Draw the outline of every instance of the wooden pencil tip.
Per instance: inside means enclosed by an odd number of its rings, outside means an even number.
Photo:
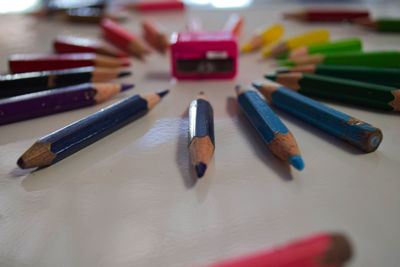
[[[201,162],[199,163],[197,163],[195,167],[198,178],[199,178],[203,177],[207,168],[207,165]]]
[[[129,76],[133,73],[129,71],[123,71],[119,73],[117,77],[119,78],[127,76]]]
[[[161,90],[156,92],[156,94],[160,96],[160,98],[162,98],[169,93],[169,89],[164,89],[166,90]]]

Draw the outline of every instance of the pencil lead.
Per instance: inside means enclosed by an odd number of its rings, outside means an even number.
[[[17,164],[21,169],[25,169],[25,163],[23,159],[21,158],[23,157],[20,157],[17,162]]]
[[[168,94],[169,93],[169,89],[164,89],[166,90],[161,90],[155,93],[161,97],[159,98],[161,98]]]
[[[134,87],[134,85],[132,84],[121,84],[121,92],[124,91],[125,91]]]
[[[123,71],[119,73],[117,77],[121,78],[122,77],[129,76],[133,73],[129,71]]]
[[[264,77],[270,80],[275,81],[277,77],[277,75],[275,74],[265,74]]]
[[[203,177],[207,168],[207,165],[201,162],[199,163],[197,163],[195,167],[198,178],[199,178]]]
[[[258,90],[261,88],[262,84],[261,82],[252,82],[252,86],[254,87]]]
[[[303,160],[300,155],[296,155],[289,158],[289,160],[290,164],[297,169],[301,171],[302,170],[304,169],[305,165]]]
[[[275,72],[278,74],[289,73],[290,71],[290,70],[286,68],[281,68],[283,69],[279,69]]]

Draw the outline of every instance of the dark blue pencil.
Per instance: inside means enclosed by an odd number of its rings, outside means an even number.
[[[298,170],[304,169],[304,163],[295,139],[292,134],[283,123],[275,114],[264,100],[260,97],[256,91],[242,89],[241,85],[237,85],[236,90],[239,104],[249,120],[256,129],[266,143],[273,154],[282,160],[287,161]]]
[[[18,159],[17,164],[23,169],[27,168],[42,167],[53,164],[78,151],[111,133],[142,116],[155,106],[160,100],[164,96],[170,91],[164,90],[156,93],[143,95],[134,95],[107,107],[87,117],[61,129],[46,136],[41,138],[36,142]]]
[[[371,152],[376,150],[381,142],[382,138],[382,134],[381,130],[365,122],[361,121],[309,98],[280,85],[272,84],[253,83],[253,86],[259,90],[272,104],[305,121],[339,138],[344,140],[366,152]]]

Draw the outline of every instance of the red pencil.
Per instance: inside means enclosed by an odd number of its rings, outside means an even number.
[[[124,58],[129,57],[129,55],[123,52],[116,49],[112,49],[111,47],[107,47],[103,45],[97,41],[85,38],[72,36],[58,36],[53,43],[54,50],[58,53],[95,53],[110,56]]]
[[[89,66],[105,67],[114,68],[130,66],[130,61],[127,59],[118,59],[106,56],[99,55],[92,53],[70,53],[66,54],[18,54],[12,55],[9,59],[9,67],[11,73],[34,72],[37,71],[65,69]]]
[[[246,256],[224,261],[214,264],[209,265],[209,267],[293,267],[340,267],[352,257],[351,245],[345,236],[337,234],[322,233],[304,239],[293,242],[287,245],[276,248],[272,250],[255,253]]]
[[[121,25],[114,21],[109,19],[103,19],[101,23],[101,28],[103,32],[104,37],[109,41],[124,51],[126,51],[141,59],[143,58],[143,55],[149,52],[145,47],[143,43],[140,41],[138,37],[125,29]]]
[[[143,35],[145,40],[155,49],[162,53],[165,53],[169,46],[169,44],[167,36],[161,32],[156,27],[150,20],[146,19],[142,22]]]
[[[162,1],[140,1],[137,3],[128,4],[124,6],[125,8],[133,10],[144,11],[158,11],[167,10],[180,9],[184,9],[185,7],[184,3],[180,1],[174,0],[166,0]]]
[[[233,33],[237,38],[240,37],[242,30],[244,22],[244,18],[236,14],[231,14],[228,19],[223,29],[225,31],[229,31]]]
[[[284,18],[287,18],[299,20],[313,22],[335,22],[349,20],[353,20],[357,18],[362,18],[369,17],[369,10],[359,10],[337,9],[306,9],[306,10],[295,12],[284,13]]]

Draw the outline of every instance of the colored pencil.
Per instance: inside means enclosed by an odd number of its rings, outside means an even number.
[[[321,97],[369,107],[391,111],[400,111],[400,89],[392,87],[345,79],[320,75],[303,73],[288,73],[284,74],[267,74],[265,77],[299,93],[307,95]]]
[[[130,65],[130,61],[127,59],[118,59],[93,53],[67,53],[65,54],[51,54],[47,55],[43,54],[18,54],[12,55],[9,59],[9,68],[11,73],[18,73],[51,70],[67,69],[88,66],[105,67],[112,68],[125,67]]]
[[[109,56],[123,58],[129,57],[129,55],[121,51],[102,45],[100,42],[86,38],[73,36],[58,36],[53,43],[54,50],[58,53],[95,53],[104,55]]]
[[[240,85],[236,85],[236,91],[239,105],[242,109],[249,120],[256,129],[274,155],[283,160],[288,162],[298,170],[302,170],[304,167],[304,163],[301,157],[300,151],[297,145],[295,138],[283,123],[275,114],[263,99],[259,96],[257,92],[252,90],[244,90]]]
[[[149,53],[145,46],[140,40],[137,36],[123,28],[121,25],[114,21],[109,19],[104,19],[101,23],[101,27],[104,37],[113,44],[125,51],[141,59],[143,58],[144,54]]]
[[[209,267],[339,267],[344,265],[347,261],[351,259],[353,253],[351,244],[345,235],[336,233],[320,233],[293,241],[288,244],[279,246],[273,249],[252,253],[244,256],[226,260],[221,262],[209,265]]]
[[[310,55],[315,54],[330,54],[350,52],[357,52],[362,50],[362,44],[360,38],[350,38],[346,39],[342,39],[329,42],[320,44],[316,44],[305,46],[300,47],[286,54],[278,56],[277,59],[292,59],[296,58]]]
[[[189,107],[189,143],[188,148],[192,164],[195,168],[197,175],[199,178],[203,177],[215,150],[214,128],[213,113],[213,108],[202,91],[197,97],[197,99],[192,101]]]
[[[144,115],[156,105],[164,95],[168,94],[168,90],[164,90],[156,93],[141,95],[134,95],[107,107],[93,114],[39,139],[18,159],[17,164],[22,169],[48,166],[57,162],[65,158],[89,145],[113,132]]]
[[[181,10],[185,8],[185,6],[183,2],[175,0],[149,1],[143,1],[145,0],[134,3],[126,4],[124,7],[127,9],[135,10],[144,12],[147,11],[155,11],[174,10]]]
[[[378,84],[396,87],[400,87],[400,69],[392,68],[365,67],[361,66],[353,66],[331,65],[314,65],[302,65],[288,69],[282,69],[277,71],[277,73],[288,73],[297,72],[315,74],[348,79]]]
[[[253,86],[261,92],[272,104],[301,119],[337,137],[366,152],[371,152],[377,149],[382,140],[382,134],[381,130],[371,125],[332,108],[280,85],[265,84],[259,83],[253,83]]]
[[[283,41],[279,41],[272,46],[267,46],[263,49],[262,54],[263,52],[264,57],[275,57],[280,55],[291,50],[293,50],[302,46],[308,45],[329,42],[329,32],[324,29],[320,29],[301,34]]]
[[[165,53],[168,48],[169,48],[169,44],[168,37],[157,28],[155,24],[148,19],[144,19],[142,22],[143,37],[148,43],[148,44],[161,53]]]
[[[308,9],[300,11],[284,13],[284,18],[294,19],[296,20],[312,22],[335,22],[346,21],[346,20],[350,21],[359,18],[364,18],[369,16],[369,10],[360,10],[338,9],[317,9]]]
[[[362,19],[358,19],[353,22],[356,24],[371,29],[381,32],[400,32],[400,19],[392,18],[382,18],[374,19],[368,18],[364,18]]]
[[[223,31],[227,31],[231,32],[238,38],[239,38],[242,32],[244,22],[244,18],[234,13],[229,16],[227,21],[223,28]]]
[[[27,73],[11,74],[0,75],[0,98],[10,97],[25,94],[46,90],[59,87],[89,82],[97,83],[102,82],[107,82],[115,78],[130,75],[130,72],[122,71],[115,69],[87,67],[53,71],[31,72]]]
[[[2,99],[0,101],[0,125],[6,124],[29,119],[66,111],[80,108],[100,103],[110,98],[120,92],[132,88],[134,85],[126,84],[84,83],[86,84],[83,84],[39,92]]]
[[[393,68],[400,68],[400,51],[368,51],[366,52],[357,52],[334,54],[328,55],[316,54],[308,56],[301,57],[290,60],[283,61],[280,65],[285,66],[293,66],[310,64],[337,65],[362,66],[378,67]]]
[[[257,50],[263,46],[266,45],[270,44],[279,40],[283,34],[284,33],[284,29],[282,25],[278,24],[275,24],[267,28],[260,30],[252,37],[250,41],[243,45],[241,51],[244,52],[248,52]]]

